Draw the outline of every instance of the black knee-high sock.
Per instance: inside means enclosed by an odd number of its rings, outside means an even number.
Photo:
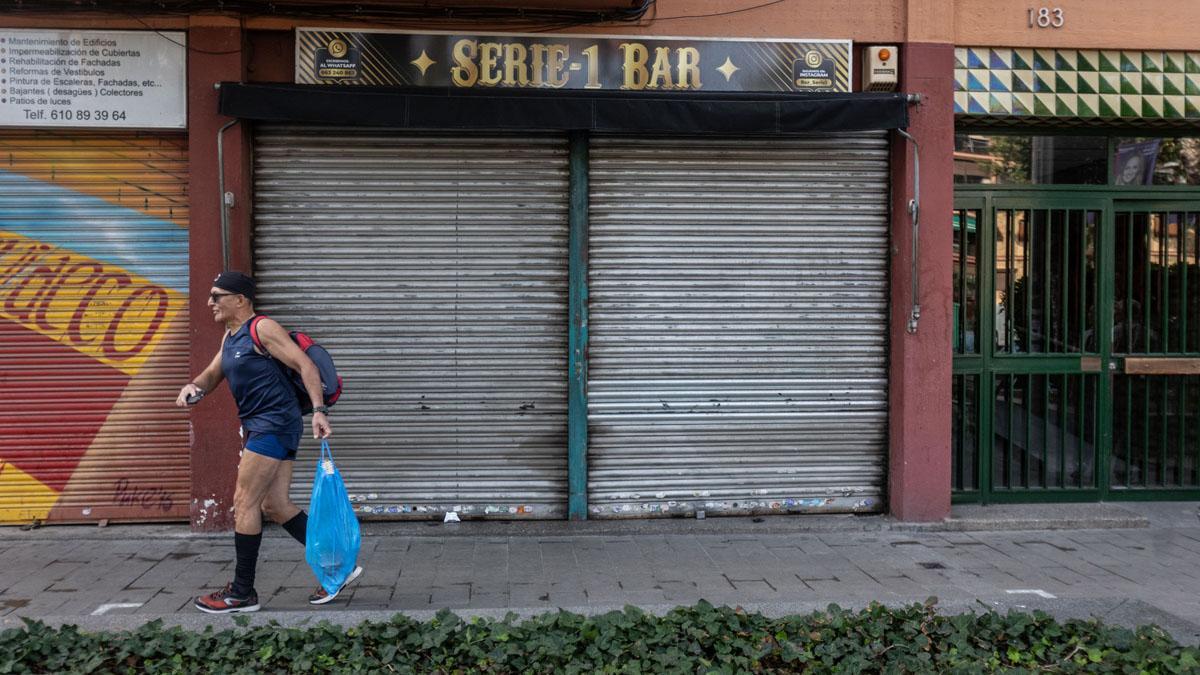
[[[248,597],[254,590],[256,564],[262,537],[261,533],[251,535],[235,532],[235,546],[236,560],[234,580],[232,586],[233,593],[239,597]]]
[[[302,509],[298,514],[288,521],[282,524],[283,528],[302,545],[306,545],[307,515]]]

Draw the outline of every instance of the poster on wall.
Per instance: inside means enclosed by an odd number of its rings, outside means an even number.
[[[302,28],[296,34],[295,83],[306,84],[518,89],[541,88],[576,90],[759,92],[849,92],[852,67],[851,42],[847,40],[801,40],[666,38],[631,36],[418,33]]]
[[[1154,139],[1146,141],[1121,143],[1117,146],[1113,165],[1114,170],[1115,185],[1153,185],[1153,177],[1160,145],[1162,139]]]
[[[186,129],[186,36],[185,32],[0,29],[0,77],[3,81],[0,96],[0,126],[39,127],[77,127]]]

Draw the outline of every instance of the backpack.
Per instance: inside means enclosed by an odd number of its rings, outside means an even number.
[[[338,375],[332,359],[327,351],[304,333],[297,331],[290,331],[289,336],[313,362],[316,366],[320,377],[325,406],[331,408],[340,397],[342,390],[342,377]],[[299,372],[290,368],[276,360],[277,366],[284,370],[296,393],[303,414],[312,413],[313,406]],[[269,358],[272,358],[260,340],[257,331],[257,323],[268,316],[260,314],[253,317],[250,323],[249,331],[254,344],[258,348]]]

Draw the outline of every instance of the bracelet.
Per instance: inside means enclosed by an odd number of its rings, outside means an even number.
[[[328,415],[328,406],[317,406],[313,408],[313,414],[319,413]]]

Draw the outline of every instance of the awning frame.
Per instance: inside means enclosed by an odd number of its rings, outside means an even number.
[[[657,92],[416,88],[224,82],[220,84],[219,111],[226,116],[259,121],[420,129],[555,130],[618,133],[759,134],[820,133],[898,129],[908,127],[908,95],[901,93],[780,93]]]

